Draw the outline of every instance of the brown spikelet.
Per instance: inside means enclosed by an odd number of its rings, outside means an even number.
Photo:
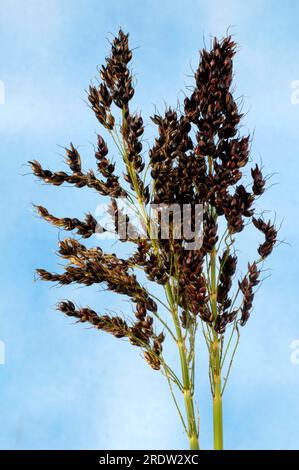
[[[78,235],[82,236],[83,238],[87,238],[91,237],[95,233],[101,233],[105,232],[105,228],[100,226],[95,219],[91,214],[87,214],[84,221],[80,221],[79,219],[75,218],[58,218],[50,214],[47,209],[42,206],[33,206],[36,208],[38,215],[47,221],[58,227],[62,228],[67,231],[76,230]]]
[[[265,238],[265,242],[259,246],[258,251],[258,252],[262,258],[266,258],[272,251],[277,240],[277,231],[274,226],[269,220],[266,224],[260,217],[259,219],[253,218],[252,220],[255,227],[264,234]]]

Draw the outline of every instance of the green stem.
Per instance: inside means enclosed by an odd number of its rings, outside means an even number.
[[[221,356],[219,334],[213,329],[213,340],[210,352],[212,372],[213,386],[213,420],[214,442],[214,450],[223,450],[223,430],[222,407],[221,380]],[[214,322],[217,317],[217,292],[216,269],[216,248],[214,245],[210,257],[211,279],[211,305]]]
[[[177,336],[177,343],[179,351],[182,375],[184,400],[186,412],[188,427],[188,436],[191,450],[198,450],[199,448],[198,430],[197,430],[194,407],[193,396],[186,353],[186,348],[178,318],[177,308],[174,299],[172,289],[169,283],[167,283],[165,288],[166,288],[167,297],[171,308]]]
[[[220,374],[219,376],[214,375],[214,385],[213,408],[213,412],[214,434],[214,450],[223,450],[223,430],[222,407],[221,383]]]

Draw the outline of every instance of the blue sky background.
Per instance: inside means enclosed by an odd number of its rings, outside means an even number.
[[[290,363],[291,342],[299,338],[298,278],[299,271],[298,228],[299,106],[291,103],[291,82],[299,79],[298,40],[299,4],[290,0],[282,2],[255,0],[250,2],[201,0],[128,1],[30,0],[0,0],[0,78],[6,86],[6,102],[0,106],[1,210],[1,266],[0,339],[6,344],[6,364],[0,366],[0,449],[135,449],[184,448],[186,443],[163,377],[146,366],[138,350],[105,334],[72,323],[53,309],[58,299],[69,297],[102,312],[105,306],[128,314],[132,311],[128,303],[108,293],[100,293],[97,289],[51,288],[48,283],[34,283],[34,268],[38,266],[55,270],[59,261],[54,255],[58,238],[57,230],[38,219],[32,212],[31,202],[40,203],[59,216],[81,216],[86,211],[95,209],[100,198],[90,191],[42,186],[27,175],[26,160],[37,158],[52,169],[64,169],[61,146],[68,145],[70,141],[79,146],[87,168],[92,165],[95,132],[100,130],[86,103],[86,89],[108,51],[107,37],[121,26],[131,33],[131,45],[137,47],[133,65],[137,78],[136,107],[142,109],[145,120],[154,112],[154,104],[162,111],[166,102],[175,106],[185,85],[192,85],[191,70],[198,64],[198,50],[214,35],[224,36],[229,25],[240,45],[235,64],[236,96],[243,96],[246,115],[243,121],[244,131],[254,133],[251,157],[264,164],[266,173],[274,173],[270,184],[277,183],[264,196],[262,203],[266,209],[274,209],[278,221],[283,221],[279,239],[287,239],[289,245],[281,245],[270,259],[271,274],[257,294],[254,312],[242,334],[241,344],[225,396],[225,446],[234,449],[299,449],[299,366]],[[198,380],[202,422],[201,442],[203,449],[211,446],[211,407],[202,342],[199,346]],[[250,260],[254,252],[250,245],[256,235],[248,234],[239,247]],[[153,128],[147,128],[148,137],[153,136]]]

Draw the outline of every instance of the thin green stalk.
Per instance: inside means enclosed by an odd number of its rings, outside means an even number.
[[[223,429],[222,406],[221,383],[221,375],[214,375],[214,388],[213,407],[213,411],[214,433],[214,450],[223,450]]]
[[[168,375],[167,370],[163,364],[165,372],[165,373],[168,383],[171,394],[172,397],[176,408],[181,421],[184,429],[187,435],[188,435],[188,430],[186,426],[185,421],[182,414],[173,389],[170,377]]]
[[[178,316],[177,307],[175,303],[171,286],[168,282],[165,287],[168,300],[171,308],[176,331],[177,337],[177,343],[179,351],[183,384],[184,390],[183,390],[186,413],[188,425],[188,436],[191,450],[198,450],[199,448],[198,432],[196,423],[194,407],[193,396],[192,392],[186,353],[186,348],[181,329],[179,322]]]
[[[222,358],[221,359],[221,368],[223,367],[229,350],[230,348],[231,343],[233,338],[236,327],[236,321],[232,329],[232,331],[226,346],[225,351]]]
[[[213,341],[210,352],[212,369],[213,389],[213,421],[214,443],[214,450],[223,450],[223,430],[222,407],[221,380],[221,371],[220,348],[219,334],[213,329]],[[214,321],[217,319],[217,295],[216,272],[216,247],[214,246],[210,256],[211,282],[211,305]]]
[[[225,390],[230,373],[234,358],[239,344],[240,336],[239,330],[236,324],[237,338],[232,354],[228,369],[224,382],[223,388],[221,393],[223,396],[223,394]]]
[[[210,348],[210,355],[211,373],[213,393],[213,423],[214,445],[215,450],[223,450],[223,430],[222,407],[221,382],[221,342],[218,334],[212,326],[212,342]],[[215,244],[210,254],[210,276],[209,280],[210,288],[210,301],[213,318],[213,322],[215,323],[218,314],[217,309],[217,288],[218,282],[216,274],[216,264],[217,250]],[[210,156],[208,159],[209,165],[209,173],[213,174],[213,160]],[[213,207],[211,207],[211,214],[217,223],[217,214],[213,212]],[[209,269],[207,271],[209,274]]]

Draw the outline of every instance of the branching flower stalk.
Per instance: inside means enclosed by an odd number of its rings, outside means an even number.
[[[195,85],[179,111],[167,107],[164,115],[155,114],[151,119],[158,129],[158,134],[146,156],[142,144],[144,128],[142,115],[131,111],[131,101],[134,95],[133,75],[128,65],[132,58],[127,36],[121,29],[111,44],[111,53],[101,68],[99,86],[90,85],[88,98],[93,112],[119,153],[119,160],[112,164],[106,141],[98,134],[95,156],[98,171],[83,171],[79,151],[71,144],[66,150],[66,162],[70,171],[53,172],[43,168],[37,160],[30,162],[34,174],[43,182],[57,186],[64,184],[94,189],[100,196],[110,198],[109,212],[120,240],[136,247],[126,260],[113,253],[104,253],[100,247],[88,248],[81,241],[107,231],[89,212],[83,219],[54,216],[43,206],[35,206],[41,218],[64,230],[73,232],[80,238],[70,237],[59,242],[58,256],[66,260],[63,273],[51,273],[43,269],[36,270],[41,279],[64,285],[76,283],[88,286],[103,284],[111,291],[128,297],[134,305],[135,315],[131,320],[106,313],[100,314],[88,307],[78,307],[71,300],[61,301],[57,308],[66,315],[120,338],[127,338],[131,344],[141,349],[148,364],[165,375],[178,413],[192,450],[199,450],[199,419],[195,402],[195,364],[200,329],[208,349],[210,386],[213,402],[214,449],[223,449],[222,400],[240,337],[240,327],[246,324],[252,308],[255,288],[260,281],[261,264],[271,252],[276,242],[277,232],[273,224],[255,216],[255,202],[264,191],[266,182],[258,165],[251,169],[251,179],[246,186],[241,182],[243,171],[249,160],[249,136],[240,136],[239,125],[242,116],[231,92],[233,71],[232,62],[236,46],[230,37],[214,41],[211,51],[203,50],[195,76]],[[237,271],[236,236],[251,222],[266,238],[258,247],[258,259],[248,264],[248,269],[238,282],[234,280]],[[138,230],[120,205],[120,198],[124,199],[133,213],[139,217],[143,231]],[[166,352],[168,342],[175,342],[180,366],[169,363]],[[116,173],[116,165],[123,164],[124,177]],[[198,204],[201,208],[202,222],[198,230]],[[155,296],[151,288],[153,282],[161,288]],[[150,281],[146,286],[141,283],[140,272]],[[172,209],[167,211],[167,236],[165,236],[165,208]],[[178,206],[181,211],[179,219],[175,211]]]

